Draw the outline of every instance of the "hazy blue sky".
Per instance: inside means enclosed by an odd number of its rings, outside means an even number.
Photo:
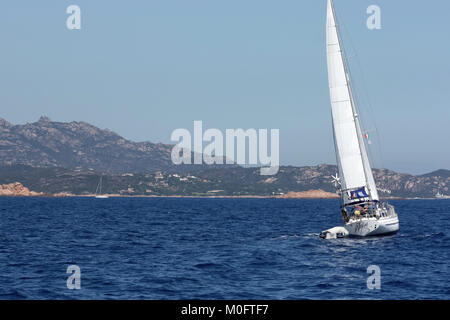
[[[102,128],[108,128],[132,140],[170,143],[170,133],[177,128],[192,128],[194,120],[203,120],[205,128],[280,128],[280,164],[307,165],[335,162],[332,136],[325,49],[325,28],[326,0],[183,0],[109,1],[76,0],[30,1],[11,0],[0,3],[0,93],[1,117],[13,123],[35,122],[43,113],[56,121],[86,121]],[[440,168],[450,168],[450,41],[450,0],[419,1],[393,0],[334,0],[357,91],[361,96],[367,91],[372,107],[372,113],[368,112],[367,104],[360,105],[368,130],[379,129],[372,134],[374,142],[382,142],[373,150],[375,166],[413,173],[423,173]],[[366,26],[366,8],[373,4],[380,5],[382,12],[382,30],[369,31]],[[66,25],[66,9],[71,3],[81,6],[81,30],[67,30]]]

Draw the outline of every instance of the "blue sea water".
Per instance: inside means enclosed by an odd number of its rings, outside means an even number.
[[[450,247],[450,200],[426,200],[392,201],[400,217],[400,232],[396,235],[376,238],[323,240],[317,236],[320,231],[341,224],[337,200],[267,199],[124,198],[95,199],[91,198],[0,198],[0,299],[450,299],[449,255]],[[78,265],[81,270],[81,290],[69,290],[66,285],[68,265]],[[381,268],[381,290],[367,289],[367,267],[375,264]]]

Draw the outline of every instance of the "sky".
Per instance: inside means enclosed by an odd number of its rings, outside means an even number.
[[[171,133],[178,128],[193,130],[193,120],[202,120],[204,128],[280,129],[280,161],[282,165],[314,165],[322,163],[336,163],[332,135],[325,46],[326,0],[157,0],[137,1],[47,0],[37,1],[9,0],[0,3],[0,36],[2,47],[0,54],[0,116],[13,124],[33,123],[43,114],[55,121],[85,121],[102,128],[108,128],[130,140],[170,143]],[[382,167],[401,172],[419,174],[442,168],[450,169],[450,104],[450,59],[449,25],[450,2],[446,0],[418,1],[392,0],[335,0],[335,5],[364,127],[370,132],[373,167]],[[69,30],[66,26],[68,5],[78,5],[81,10],[81,30]],[[381,30],[368,30],[366,23],[369,16],[366,11],[371,4],[381,8]]]

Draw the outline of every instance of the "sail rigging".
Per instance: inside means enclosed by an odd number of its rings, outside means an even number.
[[[327,9],[327,26],[326,30],[328,74],[329,78],[330,97],[332,110],[333,134],[340,179],[343,200],[345,205],[356,201],[365,200],[378,201],[378,195],[364,141],[353,96],[345,59],[341,44],[332,0],[328,0]]]

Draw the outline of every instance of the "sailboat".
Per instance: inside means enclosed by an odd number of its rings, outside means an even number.
[[[98,184],[96,190],[95,195],[96,193],[95,198],[103,199],[108,198],[109,198],[108,195],[102,194],[102,177],[104,176],[101,176]]]
[[[323,238],[335,238],[349,236],[364,236],[384,235],[396,233],[399,229],[399,219],[393,206],[384,202],[380,202],[360,124],[356,105],[353,97],[348,68],[343,50],[334,8],[332,0],[328,0],[327,7],[327,15],[326,36],[328,72],[332,117],[333,133],[338,172],[332,179],[341,198],[341,212],[344,222],[344,227],[337,227],[323,231],[320,235]]]
[[[450,196],[443,194],[442,195],[438,189],[438,192],[436,193],[435,198],[440,199],[450,199]]]

